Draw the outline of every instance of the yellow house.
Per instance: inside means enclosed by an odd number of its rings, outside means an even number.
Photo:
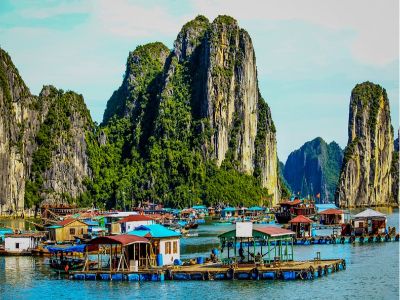
[[[88,233],[88,225],[82,221],[74,219],[67,219],[47,228],[49,232],[49,238],[58,242],[63,241],[71,241],[75,240],[75,237],[83,237],[83,235]]]

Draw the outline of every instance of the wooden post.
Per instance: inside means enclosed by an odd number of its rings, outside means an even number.
[[[229,244],[229,240],[227,244],[228,250],[228,260],[230,258],[230,254],[229,249],[230,251],[229,247],[230,249]]]
[[[112,243],[110,246],[110,272],[112,272]]]
[[[247,241],[248,239],[247,244],[247,248],[248,248],[247,252],[248,260],[247,260],[249,263],[249,255],[250,257],[249,248],[249,241],[250,241],[248,237]]]

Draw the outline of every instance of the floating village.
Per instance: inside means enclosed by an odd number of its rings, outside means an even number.
[[[49,206],[42,206],[40,221],[25,221],[37,229],[28,231],[2,225],[0,229],[0,256],[44,256],[48,267],[67,279],[76,280],[141,281],[188,280],[310,280],[346,269],[346,260],[340,257],[322,258],[320,251],[307,260],[296,260],[295,246],[361,244],[399,242],[399,234],[394,227],[388,227],[386,215],[370,208],[351,216],[347,211],[335,208],[319,210],[312,200],[293,198],[280,202],[278,206],[270,208],[256,206],[250,207],[209,207],[198,205],[183,210],[166,208],[161,205],[147,203],[130,211],[102,211],[95,209],[80,209],[68,206],[57,207]],[[219,246],[210,249],[207,257],[181,258],[181,239],[199,236],[197,232],[206,223],[211,223],[217,226],[232,225],[219,236]]]

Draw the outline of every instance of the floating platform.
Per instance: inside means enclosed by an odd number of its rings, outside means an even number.
[[[281,262],[268,265],[240,264],[235,266],[226,266],[219,264],[209,264],[173,267],[174,268],[154,269],[145,270],[138,272],[130,272],[126,271],[120,272],[106,272],[101,270],[80,272],[78,271],[70,272],[70,279],[79,280],[95,280],[118,281],[156,281],[173,280],[177,281],[198,280],[310,280],[346,269],[346,263],[344,259],[334,259],[330,260],[297,261]]]
[[[376,243],[395,242],[399,242],[399,233],[395,236],[368,236],[364,237],[346,236],[338,237],[334,238],[327,236],[319,236],[308,238],[302,238],[294,239],[293,244],[296,245],[305,245],[305,246],[309,245],[330,244],[356,244],[354,243],[361,244]]]

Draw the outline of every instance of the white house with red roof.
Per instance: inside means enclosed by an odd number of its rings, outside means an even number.
[[[121,233],[124,233],[135,230],[135,228],[136,228],[143,225],[150,225],[155,224],[155,220],[149,216],[145,215],[130,215],[118,221],[119,224],[120,222],[121,228]]]

